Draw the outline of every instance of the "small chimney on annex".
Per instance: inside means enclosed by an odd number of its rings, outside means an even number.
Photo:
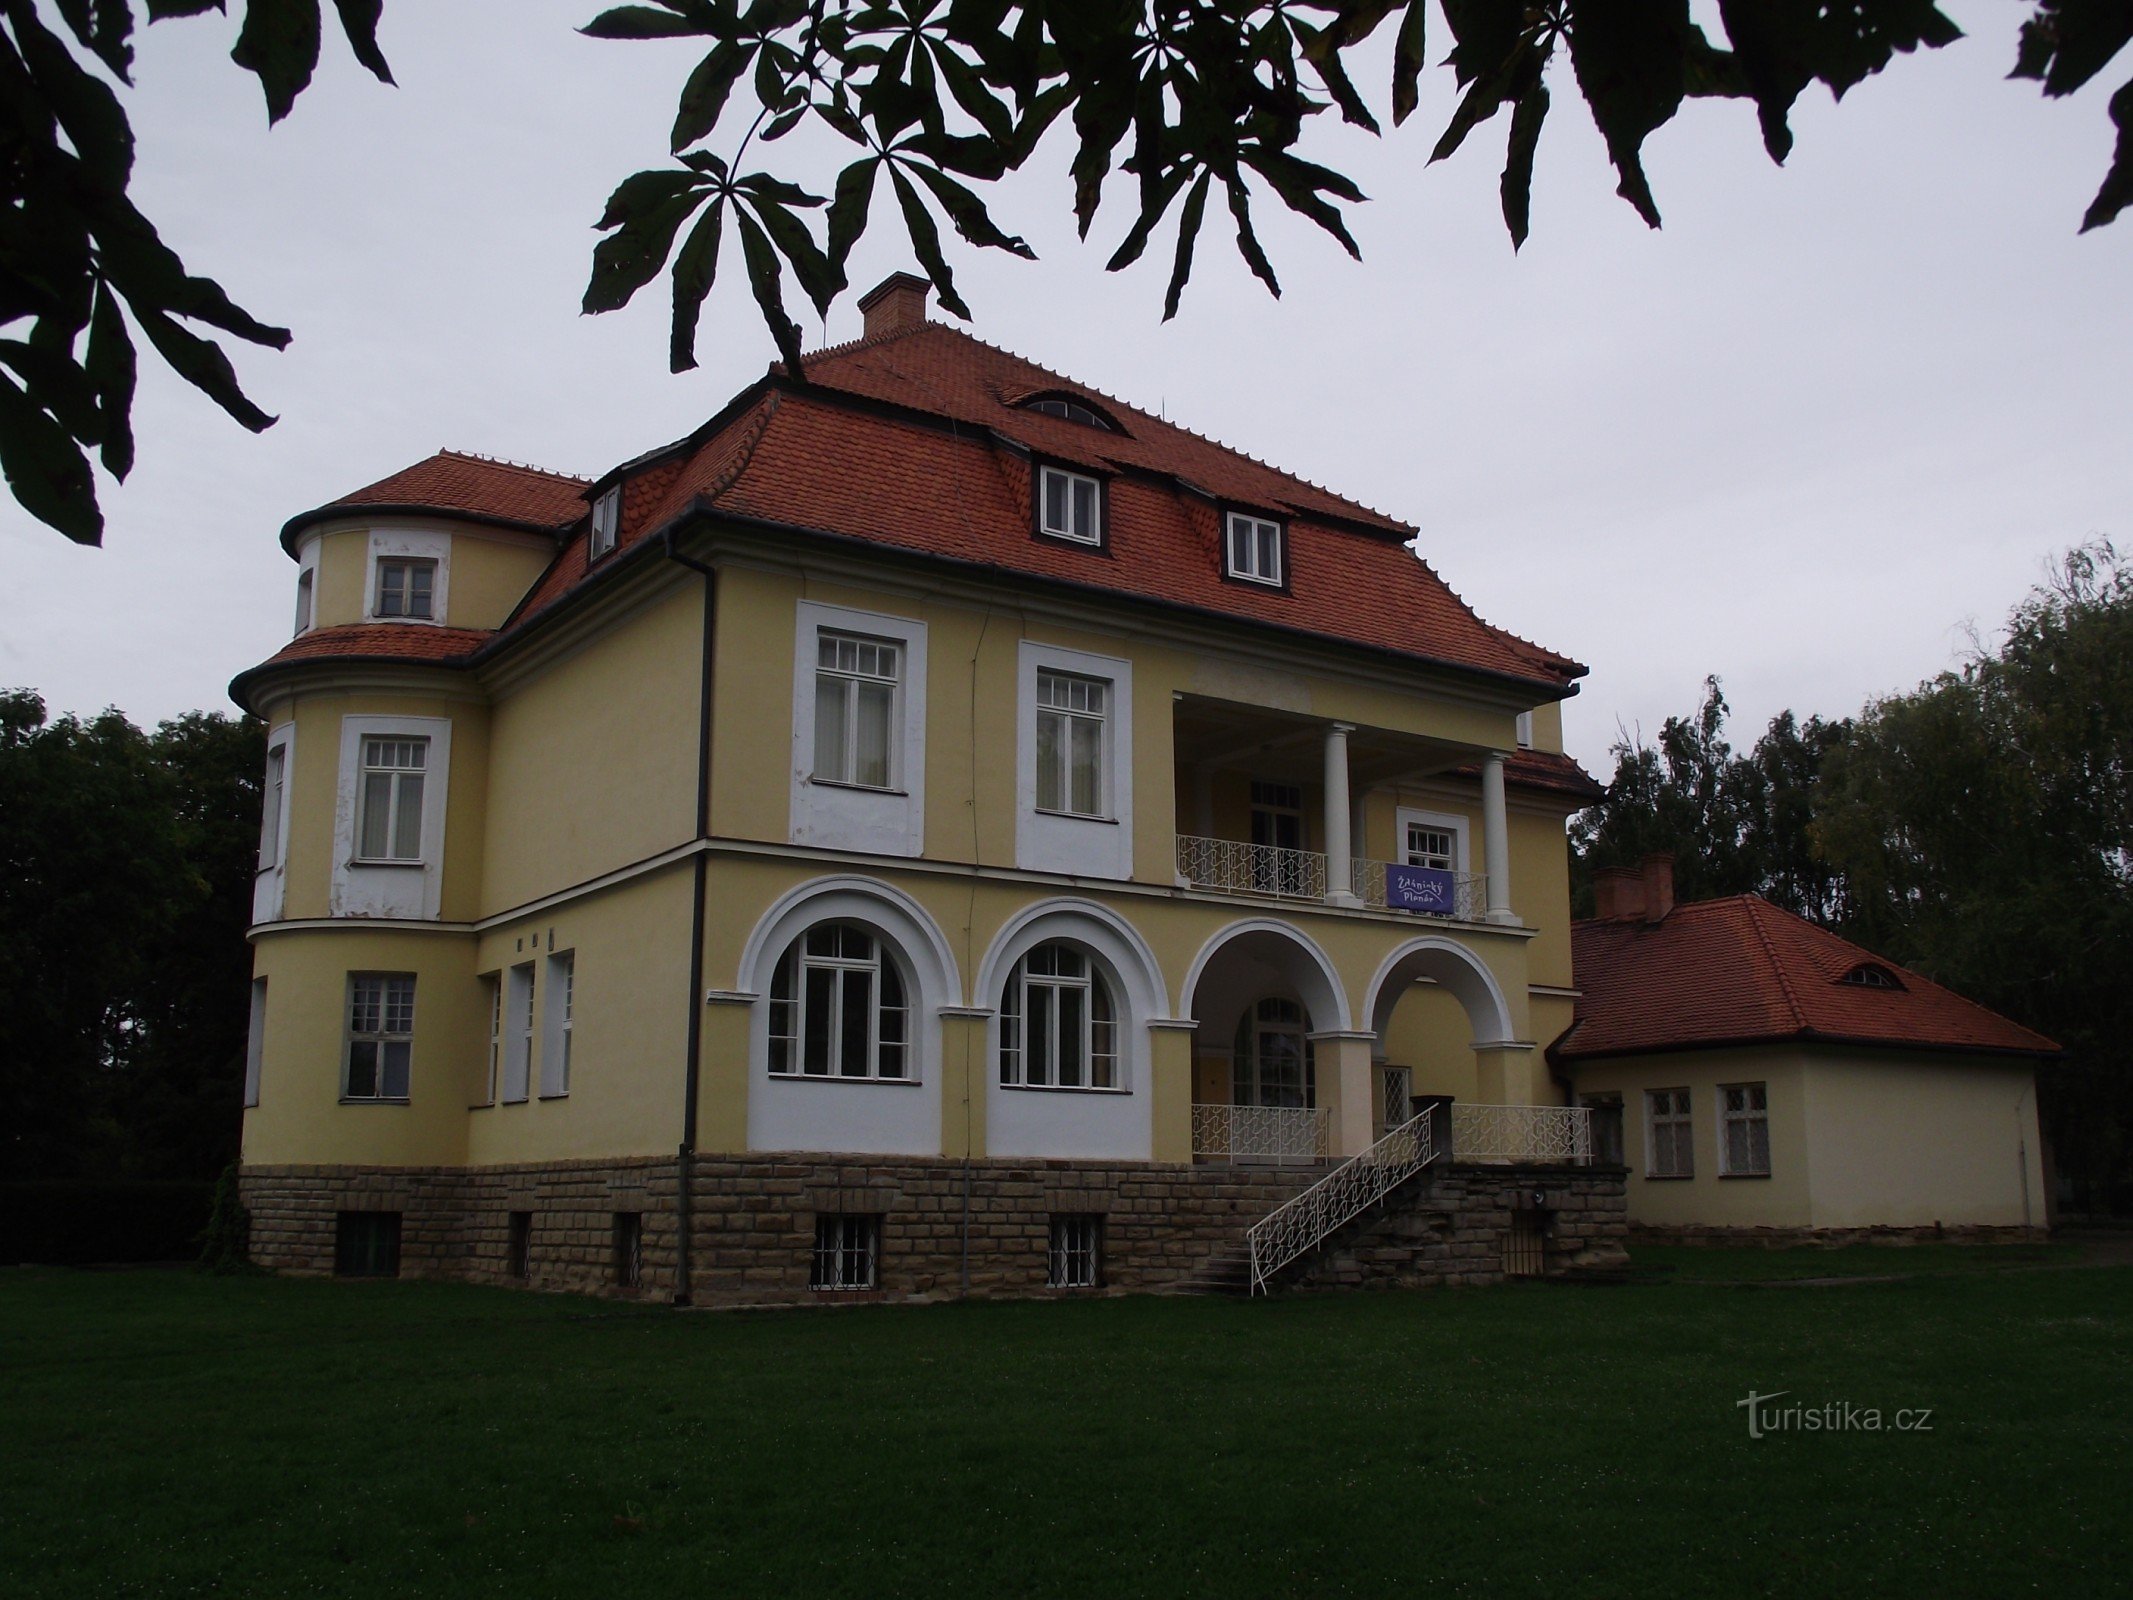
[[[921,325],[927,320],[927,303],[931,288],[928,280],[909,273],[899,272],[891,275],[860,298],[858,304],[863,316],[864,338],[871,339]]]
[[[1595,913],[1599,920],[1618,920],[1643,916],[1644,910],[1644,881],[1639,869],[1626,867],[1599,868],[1594,872]]]
[[[1646,923],[1659,923],[1674,907],[1674,855],[1666,851],[1646,855],[1639,868],[1642,890],[1642,914]]]

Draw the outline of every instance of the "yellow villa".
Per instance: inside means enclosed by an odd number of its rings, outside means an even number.
[[[296,637],[231,688],[270,727],[242,1173],[258,1260],[284,1270],[429,1273],[729,1303],[1310,1280],[1465,1281],[1552,1267],[1608,1245],[1623,1227],[1622,1169],[1590,1161],[1590,1127],[1539,1049],[1573,1021],[1565,816],[1598,792],[1562,749],[1560,710],[1584,668],[1479,619],[1409,547],[1417,530],[926,318],[924,282],[898,274],[864,298],[865,336],[752,384],[691,435],[585,481],[447,452],[288,522],[282,542],[296,566]]]

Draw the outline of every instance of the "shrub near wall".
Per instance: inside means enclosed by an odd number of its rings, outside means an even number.
[[[0,1264],[89,1265],[189,1261],[199,1256],[199,1238],[210,1213],[214,1185],[200,1182],[103,1181],[54,1181],[0,1184]]]

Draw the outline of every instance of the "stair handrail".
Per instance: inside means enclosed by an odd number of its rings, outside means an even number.
[[[1264,1293],[1271,1277],[1438,1158],[1440,1152],[1435,1117],[1439,1107],[1434,1102],[1267,1215],[1248,1231],[1251,1294]]]

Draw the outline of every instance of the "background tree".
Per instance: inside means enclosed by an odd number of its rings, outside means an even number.
[[[82,1177],[209,1178],[236,1155],[247,1014],[249,893],[256,843],[265,739],[259,723],[194,713],[146,734],[113,710],[93,719],[48,721],[37,695],[0,692],[0,963],[12,975],[7,1006],[0,1007],[0,1179]]]
[[[1839,96],[1902,53],[1948,45],[1959,30],[1930,0],[1717,0],[1722,46],[1691,21],[1690,0],[905,0],[650,0],[603,10],[586,31],[605,38],[702,40],[703,54],[679,96],[668,166],[636,173],[614,190],[583,305],[595,313],[623,306],[671,261],[673,369],[691,367],[700,312],[730,245],[780,352],[796,367],[801,332],[785,309],[788,278],[825,313],[882,192],[945,309],[967,317],[943,247],[943,223],[969,245],[1030,256],[1026,243],[994,223],[979,192],[1030,162],[1056,124],[1070,128],[1074,215],[1084,237],[1116,185],[1132,199],[1108,265],[1125,268],[1176,218],[1164,315],[1174,314],[1216,191],[1243,260],[1278,294],[1251,208],[1272,200],[1309,219],[1355,254],[1342,209],[1365,198],[1350,178],[1312,158],[1309,130],[1326,112],[1375,133],[1416,111],[1427,53],[1441,44],[1460,97],[1429,158],[1447,158],[1500,111],[1507,112],[1502,207],[1514,244],[1526,237],[1534,156],[1556,92],[1574,89],[1603,138],[1625,199],[1654,227],[1660,214],[1640,159],[1645,141],[1692,97],[1751,101],[1772,159],[1790,151],[1789,109],[1818,82]],[[70,538],[96,544],[103,530],[91,454],[118,480],[132,467],[136,337],[246,428],[266,428],[213,334],[279,349],[290,334],[245,312],[211,279],[192,275],[129,198],[134,138],[122,101],[138,26],[223,9],[223,0],[0,0],[0,468],[20,505]],[[2016,49],[2015,73],[2059,97],[2090,83],[2133,38],[2133,0],[2035,0]],[[321,0],[246,0],[231,58],[260,79],[271,123],[286,115],[313,75],[323,36]],[[2082,227],[2106,224],[2133,198],[2133,81],[2110,100],[2117,146]],[[358,61],[390,83],[376,38],[383,0],[333,0],[341,29]],[[781,143],[805,125],[828,137]],[[812,153],[842,151],[816,171]]]

